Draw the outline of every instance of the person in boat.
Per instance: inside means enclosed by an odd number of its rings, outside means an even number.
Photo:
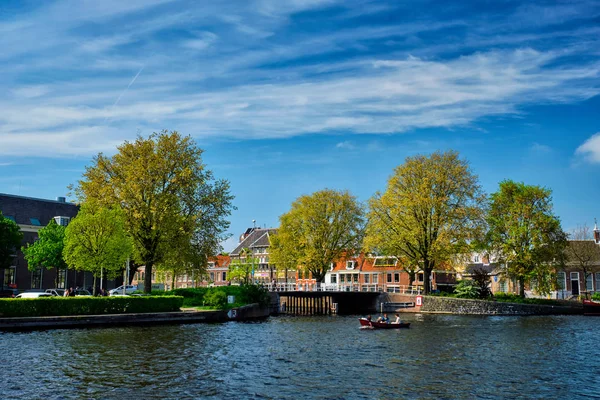
[[[394,324],[401,324],[402,322],[401,318],[400,320],[400,316],[397,312],[395,315],[396,319],[394,322]]]
[[[386,312],[385,314],[384,312],[383,317],[379,317],[376,322],[387,323],[389,323],[389,319]]]
[[[370,315],[369,314],[366,318],[367,321],[371,322],[372,320],[372,316]]]

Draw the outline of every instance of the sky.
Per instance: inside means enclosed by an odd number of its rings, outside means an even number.
[[[296,198],[324,188],[346,189],[365,202],[377,191],[383,191],[394,168],[409,156],[453,149],[466,159],[486,192],[493,193],[501,180],[510,179],[549,188],[553,191],[554,210],[567,231],[583,224],[591,226],[600,214],[600,63],[600,1],[488,1],[482,2],[347,0],[257,0],[202,2],[191,0],[58,0],[52,1],[0,0],[0,192],[49,199],[68,194],[67,186],[77,181],[96,153],[114,154],[119,143],[165,129],[192,136],[204,151],[204,161],[217,177],[229,180],[237,209],[231,215],[230,239],[223,246],[230,251],[247,226],[274,227]]]

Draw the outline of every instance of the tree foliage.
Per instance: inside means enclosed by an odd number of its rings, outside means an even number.
[[[299,268],[312,273],[313,278],[319,282],[323,281],[331,263],[338,260],[343,256],[350,256],[360,251],[364,234],[364,213],[363,206],[349,192],[325,189],[312,194],[299,197],[291,206],[291,210],[280,217],[280,226],[271,244],[270,251],[270,260],[276,264],[287,265],[295,264]]]
[[[488,237],[489,246],[498,254],[500,260],[503,264],[503,274],[509,277],[518,279],[520,286],[520,295],[524,298],[524,285],[528,282],[535,282],[537,291],[541,293],[548,293],[555,286],[554,271],[554,262],[563,252],[566,241],[566,236],[561,227],[559,219],[553,214],[551,190],[537,186],[528,185],[508,180],[500,183],[499,190],[491,196],[491,206],[486,220],[489,226]]]
[[[57,224],[52,218],[48,225],[38,231],[38,240],[33,243],[32,242],[21,248],[28,264],[28,270],[33,271],[41,267],[47,269],[56,268],[61,270],[68,268],[63,256],[65,232],[65,227]]]
[[[23,236],[17,224],[13,221],[7,218],[0,212],[0,269],[8,268],[13,265],[13,261],[16,254],[16,251],[21,243]]]
[[[229,191],[229,182],[225,180],[215,180],[212,173],[202,162],[203,150],[196,146],[190,136],[183,137],[177,132],[162,131],[151,135],[147,138],[139,137],[133,142],[126,142],[118,147],[118,152],[110,158],[100,154],[94,158],[93,165],[86,168],[83,178],[74,189],[81,201],[92,200],[104,206],[120,206],[125,216],[126,227],[133,240],[135,261],[145,266],[145,291],[151,291],[152,267],[168,259],[174,247],[180,250],[186,246],[186,251],[179,251],[182,263],[189,262],[186,256],[190,254],[198,255],[198,251],[188,251],[187,246],[198,246],[204,260],[219,251],[219,242],[225,238],[224,233],[230,224],[226,219],[233,208],[232,203],[233,197]]]
[[[248,248],[243,248],[240,252],[239,258],[235,258],[231,260],[228,273],[229,279],[241,282],[244,284],[250,284],[253,271],[258,267],[259,263],[259,259],[253,256],[252,251]]]
[[[74,269],[88,271],[97,277],[101,272],[112,278],[118,276],[123,269],[126,261],[133,251],[130,237],[126,233],[123,211],[119,207],[108,208],[96,206],[88,203],[83,203],[76,217],[72,219],[65,231],[65,240],[64,257],[68,266]]]
[[[376,193],[369,203],[368,225],[365,246],[369,250],[380,254],[396,256],[404,260],[408,266],[420,266],[424,273],[424,289],[427,294],[430,289],[430,275],[434,268],[450,261],[458,254],[463,254],[471,250],[471,242],[481,236],[483,231],[486,199],[479,185],[477,176],[472,173],[466,161],[459,158],[459,153],[452,151],[436,152],[428,156],[422,155],[407,158],[404,163],[395,169],[384,193]]]

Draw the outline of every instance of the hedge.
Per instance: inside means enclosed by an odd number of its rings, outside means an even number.
[[[207,306],[212,304],[215,296],[214,292],[223,292],[227,295],[231,295],[235,296],[235,303],[232,305],[227,305],[227,307],[237,307],[252,303],[258,303],[265,306],[270,304],[270,296],[267,290],[263,287],[259,285],[234,285],[230,286],[217,286],[208,288],[204,287],[200,288],[187,288],[177,289],[170,291],[152,291],[151,295],[170,295],[181,296],[184,298],[183,305],[186,307]],[[224,306],[219,305],[216,307],[220,308]],[[215,294],[221,298],[221,294]]]
[[[179,296],[130,296],[126,297],[45,297],[33,299],[0,299],[0,317],[30,317],[53,316],[89,315],[164,312],[178,311],[183,303],[183,298]]]

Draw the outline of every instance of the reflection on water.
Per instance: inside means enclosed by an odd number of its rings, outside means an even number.
[[[570,316],[560,317],[476,317],[433,315],[409,315],[405,318],[413,323],[409,330],[360,330],[356,317],[277,317],[261,323],[237,323],[79,330],[60,330],[26,333],[0,333],[0,398],[92,398],[115,399],[133,396],[137,398],[318,398],[329,399],[380,398],[485,398],[600,398],[599,351],[600,318]]]

